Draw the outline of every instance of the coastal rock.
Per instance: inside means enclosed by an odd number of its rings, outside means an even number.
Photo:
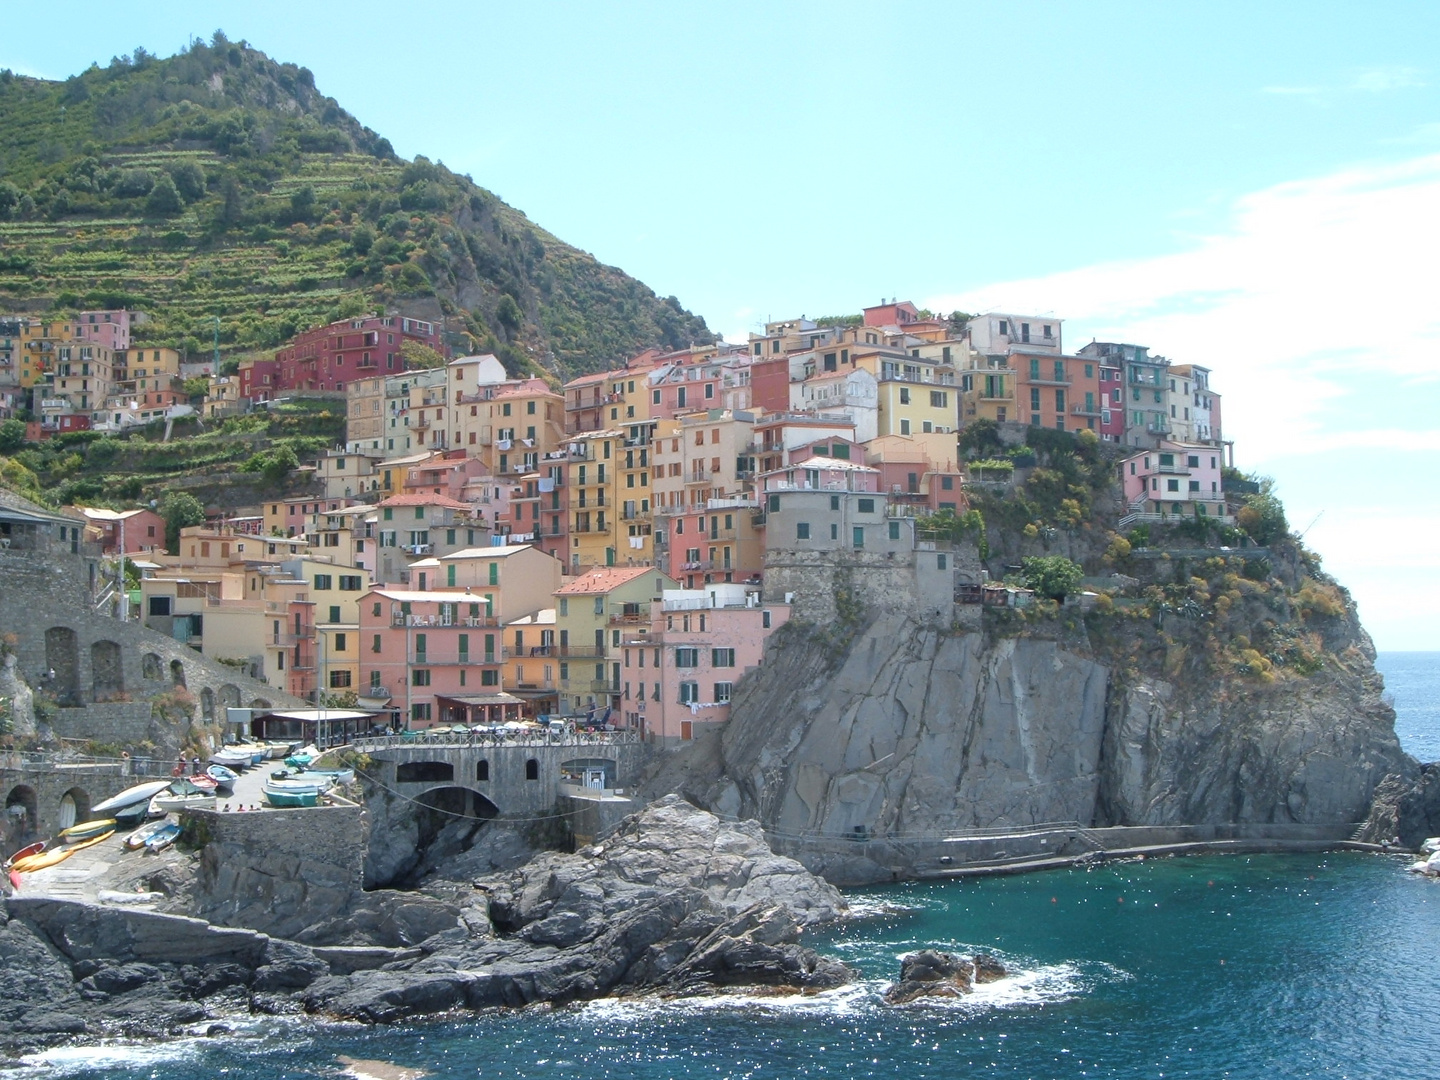
[[[884,1000],[889,1004],[903,1004],[927,997],[952,998],[971,993],[974,985],[996,981],[1007,974],[1005,968],[994,958],[986,954],[977,954],[972,960],[951,953],[932,950],[922,950],[902,958],[900,979],[887,990]]]
[[[64,1011],[70,1004],[79,1002],[70,963],[36,928],[20,918],[6,918],[0,925],[0,1029],[23,1018],[34,1020],[28,1014],[43,1002],[48,1010]]]
[[[1362,818],[1382,777],[1409,767],[1393,733],[1393,714],[1383,702],[1370,644],[1351,611],[1334,619],[1326,643],[1334,658],[1313,674],[1265,681],[1227,675],[1192,680],[1122,667],[1076,632],[1058,640],[964,632],[928,625],[906,610],[876,605],[842,647],[816,629],[789,624],[771,640],[763,666],[737,684],[730,719],[721,732],[661,761],[641,790],[682,792],[698,804],[757,820],[781,839],[777,847],[834,883],[859,884],[911,875],[924,845],[883,843],[886,837],[928,838],[974,830],[1027,828],[1037,822],[1078,822],[1085,826],[1280,823],[1342,825]],[[1195,655],[1203,653],[1205,626],[1187,623],[1173,632],[1193,634]]]
[[[1409,850],[1422,850],[1426,840],[1440,832],[1440,763],[1433,763],[1387,776],[1378,787],[1365,825],[1357,838],[1372,843],[1396,843]]]

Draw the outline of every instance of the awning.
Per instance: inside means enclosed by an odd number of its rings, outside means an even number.
[[[445,695],[437,695],[437,699],[470,706],[523,705],[523,700],[507,692],[498,692],[493,694],[457,696]]]

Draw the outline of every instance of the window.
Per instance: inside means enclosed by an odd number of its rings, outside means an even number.
[[[698,683],[688,681],[679,683],[679,700],[680,704],[687,704],[699,702],[698,687]]]
[[[336,670],[329,673],[329,685],[331,689],[345,689],[351,687],[352,673],[348,670]]]
[[[728,682],[718,682],[714,684],[714,701],[717,703],[728,703],[731,699],[732,683]]]
[[[735,667],[735,650],[732,648],[714,648],[711,650],[712,656],[712,667],[720,668]]]
[[[594,598],[593,605],[593,613],[596,615],[604,615],[604,596],[598,596]]]
[[[317,574],[314,578],[314,588],[318,591],[329,591],[332,587],[332,575],[328,574]]]
[[[796,525],[796,536],[797,540],[806,540],[810,539],[810,527],[808,522],[798,522]]]
[[[1176,492],[1180,491],[1178,479],[1172,479],[1167,479],[1167,486],[1166,490],[1170,492]]]
[[[429,722],[431,719],[431,704],[427,702],[422,703],[413,703],[411,709],[411,718],[412,722]]]
[[[839,512],[840,508],[840,495],[830,495],[830,507],[831,511]]]
[[[856,526],[852,528],[852,546],[857,549],[864,547],[864,528],[860,526]]]
[[[948,405],[948,393],[941,391],[930,391],[930,403],[932,407],[945,409]]]
[[[873,513],[875,509],[875,502],[873,499],[863,498],[858,500],[858,511],[861,513]]]
[[[341,575],[339,578],[339,587],[341,591],[360,591],[362,588],[362,580],[360,576],[356,575]]]
[[[954,478],[950,476],[943,476],[941,479],[941,484],[942,490],[948,491],[953,490],[953,482]]]
[[[1200,482],[1196,480],[1192,480],[1188,482],[1188,490],[1191,492],[1200,492],[1201,488]]]
[[[838,540],[838,532],[839,526],[835,523],[831,523],[830,528],[830,539],[834,541]]]
[[[901,405],[906,405],[910,404],[910,392],[908,387],[901,387],[899,399]]]
[[[343,633],[338,633],[334,635],[334,650],[337,652],[345,652],[348,644],[347,638],[347,634]]]
[[[903,417],[900,421],[900,434],[905,435],[911,434],[911,427],[910,420]]]
[[[148,615],[160,617],[171,615],[171,597],[167,596],[152,596],[148,598]]]
[[[1189,455],[1187,458],[1187,465],[1191,468],[1200,468],[1200,460],[1198,455]]]
[[[769,629],[772,625],[772,613],[768,610],[762,610],[762,628]]]
[[[481,670],[481,686],[499,686],[499,671],[493,668],[489,668]]]
[[[943,571],[947,569],[947,555],[943,553],[939,553],[937,556],[937,569]]]
[[[488,782],[490,778],[490,770],[488,760],[482,759],[477,764],[477,771],[476,778],[478,782]]]
[[[693,647],[682,647],[676,649],[675,664],[677,668],[694,668],[698,667],[698,649]]]
[[[1041,393],[1038,387],[1030,387],[1030,407],[1032,411],[1037,412],[1041,409],[1040,401]]]
[[[412,669],[412,678],[411,682],[412,686],[422,687],[431,685],[430,678],[430,671],[427,669],[418,669]]]
[[[901,539],[900,530],[900,521],[890,521],[888,524],[888,535],[890,540],[897,541]]]

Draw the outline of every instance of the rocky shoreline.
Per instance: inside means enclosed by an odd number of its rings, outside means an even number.
[[[129,905],[13,896],[0,905],[0,1052],[12,1055],[71,1040],[104,1037],[169,1037],[232,1021],[239,1015],[299,1015],[382,1024],[460,1009],[564,1003],[610,995],[695,995],[730,987],[778,987],[817,992],[849,981],[848,968],[801,945],[803,930],[844,916],[848,908],[837,890],[792,860],[772,853],[755,823],[728,823],[669,795],[630,817],[604,843],[569,854],[544,851],[516,869],[468,880],[432,879],[421,893],[372,896],[365,923],[388,931],[340,945],[317,946]]]

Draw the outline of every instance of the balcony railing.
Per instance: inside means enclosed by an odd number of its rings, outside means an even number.
[[[391,616],[390,624],[392,628],[462,629],[471,628],[495,628],[501,625],[497,616],[457,617],[444,622],[440,615],[396,614]]]
[[[1097,417],[1101,415],[1101,410],[1098,404],[1077,403],[1072,405],[1071,410],[1071,414],[1090,417]]]
[[[477,665],[494,665],[500,662],[503,653],[491,652],[477,652],[427,649],[423,651],[413,651],[408,662],[415,665],[436,666]]]
[[[434,554],[434,545],[429,543],[424,544],[419,544],[401,545],[401,550],[413,556],[422,556]]]

